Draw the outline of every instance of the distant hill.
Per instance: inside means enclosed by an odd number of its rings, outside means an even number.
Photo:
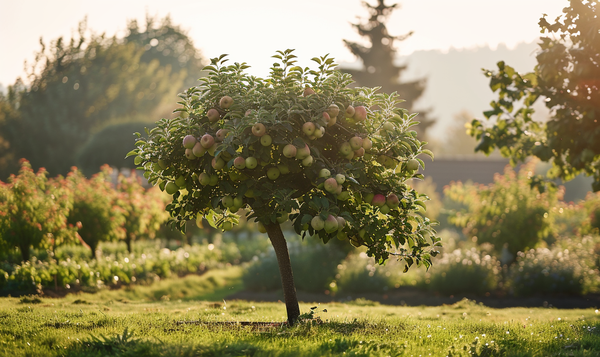
[[[488,109],[489,103],[494,97],[488,85],[489,81],[482,73],[482,68],[495,69],[498,61],[503,60],[520,72],[530,72],[536,64],[535,53],[538,48],[537,43],[521,43],[511,50],[501,43],[495,50],[488,47],[480,47],[469,49],[451,49],[445,53],[439,50],[417,51],[408,56],[398,57],[398,64],[407,64],[407,69],[402,78],[405,81],[426,77],[427,81],[426,89],[421,99],[415,103],[415,108],[433,109],[430,116],[438,121],[431,129],[430,134],[433,138],[444,141],[444,132],[452,125],[454,117],[465,110],[478,118],[483,118],[482,112]],[[538,119],[547,116],[547,112],[541,102],[538,108]],[[342,63],[340,66],[355,67],[358,63]]]

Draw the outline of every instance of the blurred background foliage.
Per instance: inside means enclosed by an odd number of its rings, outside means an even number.
[[[172,115],[176,96],[182,90],[194,84],[201,75],[203,61],[200,53],[186,34],[167,17],[163,19],[148,17],[142,29],[134,20],[127,25],[127,35],[121,38],[97,34],[88,28],[85,20],[81,22],[76,35],[70,41],[61,37],[47,44],[42,41],[34,62],[28,65],[27,85],[20,79],[8,89],[6,95],[0,95],[0,145],[3,149],[0,155],[0,177],[4,178],[18,170],[18,160],[23,157],[29,160],[34,169],[45,167],[51,175],[66,174],[72,166],[78,164],[87,173],[98,172],[101,163],[121,168],[132,165],[123,160],[124,154],[134,147],[133,131],[122,132],[120,137],[130,135],[128,140],[115,145],[117,138],[106,135],[121,130],[150,126],[158,118]],[[110,128],[128,123],[139,123],[133,126]]]

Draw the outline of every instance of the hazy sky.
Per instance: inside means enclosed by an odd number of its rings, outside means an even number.
[[[146,14],[162,16],[170,14],[174,22],[186,29],[206,58],[228,53],[233,61],[244,61],[251,65],[253,75],[265,76],[273,61],[270,57],[278,49],[295,48],[302,65],[308,65],[310,58],[330,53],[339,62],[351,62],[356,60],[344,46],[341,39],[360,40],[350,24],[367,15],[359,0],[200,0],[196,1],[110,0],[97,1],[81,0],[0,0],[0,84],[7,85],[23,74],[23,61],[32,59],[39,47],[39,38],[49,41],[61,36],[70,37],[79,22],[87,15],[90,29],[111,35],[123,33],[128,19],[144,20]],[[387,26],[391,34],[400,35],[414,30],[414,35],[399,46],[401,56],[417,50],[432,49],[467,48],[485,44],[495,47],[501,42],[511,47],[520,42],[534,40],[539,34],[538,19],[545,12],[553,18],[568,4],[567,0],[398,0],[402,8],[394,12]]]

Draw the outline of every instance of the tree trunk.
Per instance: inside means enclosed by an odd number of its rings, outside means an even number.
[[[20,245],[19,246],[21,253],[23,261],[24,262],[26,262],[30,260],[30,248],[27,240],[22,240]]]
[[[128,253],[131,254],[132,252],[132,241],[131,237],[127,237],[125,240],[125,242],[127,246]]]
[[[287,243],[282,232],[280,224],[271,224],[265,226],[269,239],[270,239],[275,251],[277,259],[282,282],[282,285],[288,318],[289,325],[293,325],[297,320],[300,314],[300,313],[292,271],[290,259],[287,247]]]

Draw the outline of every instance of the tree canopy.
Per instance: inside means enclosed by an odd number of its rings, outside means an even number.
[[[317,69],[299,67],[291,50],[277,52],[269,77],[265,79],[250,76],[243,71],[249,67],[244,63],[226,64],[226,56],[215,58],[205,69],[208,73],[199,86],[193,87],[181,95],[180,118],[161,119],[146,137],[140,134],[136,149],[129,152],[144,171],[149,181],[174,196],[167,208],[173,225],[183,229],[187,221],[203,217],[213,226],[229,231],[238,221],[238,211],[257,221],[262,232],[268,234],[277,255],[288,313],[288,320],[292,323],[298,318],[299,312],[286,242],[280,227],[281,223],[291,220],[295,231],[303,237],[314,236],[326,243],[337,238],[357,247],[362,246],[382,265],[391,255],[404,260],[406,271],[413,264],[429,267],[440,243],[430,221],[417,212],[427,198],[406,184],[409,179],[424,177],[416,171],[424,163],[417,156],[421,154],[433,155],[416,136],[414,115],[397,106],[399,99],[396,94],[377,93],[377,88],[351,87],[351,76],[335,70],[333,58],[315,57]]]
[[[472,120],[470,134],[481,141],[475,150],[489,154],[496,146],[514,164],[532,155],[552,163],[552,167],[548,172],[548,177],[569,180],[582,173],[593,177],[592,189],[600,192],[600,7],[597,1],[570,0],[569,4],[553,22],[549,22],[544,14],[539,23],[542,33],[547,34],[541,38],[536,58],[538,63],[531,73],[521,74],[502,61],[498,63],[497,71],[484,70],[486,76],[490,77],[490,88],[497,93],[497,99],[491,102],[491,110],[484,112],[486,118],[492,120],[490,125],[478,120]],[[542,99],[552,115],[546,123],[532,120],[533,104]]]

